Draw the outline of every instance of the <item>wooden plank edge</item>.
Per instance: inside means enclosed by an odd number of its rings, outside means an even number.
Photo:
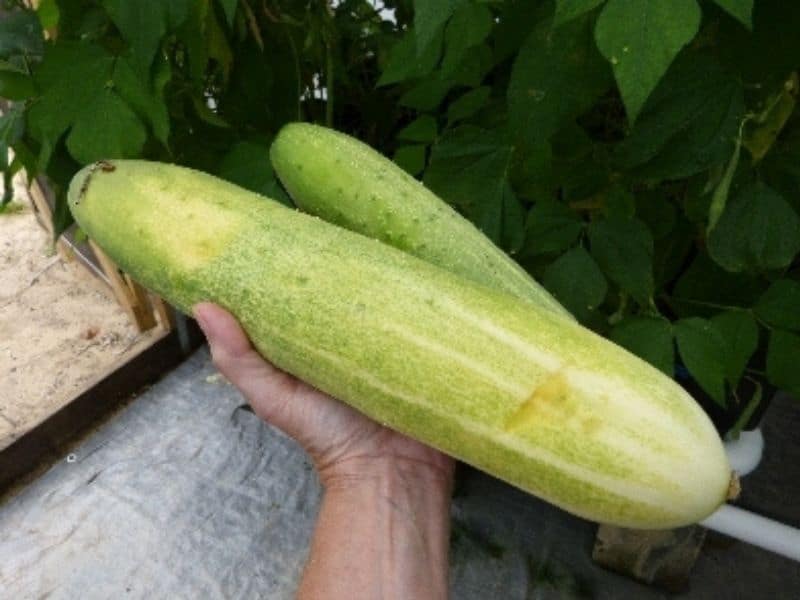
[[[145,387],[152,384],[186,358],[186,354],[182,351],[177,330],[163,335],[115,370],[106,374],[61,408],[42,421],[0,452],[0,500],[6,500],[60,458],[66,448],[83,434],[103,423]],[[190,321],[190,349],[194,350],[202,344],[203,337],[195,323]]]

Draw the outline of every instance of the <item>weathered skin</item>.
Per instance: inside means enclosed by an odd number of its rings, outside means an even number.
[[[702,519],[724,502],[731,473],[719,438],[705,414],[683,389],[656,369],[571,320],[505,293],[491,290],[379,242],[326,223],[212,177],[175,166],[139,161],[114,161],[114,169],[89,167],[78,174],[70,187],[69,204],[78,223],[123,269],[185,311],[203,299],[218,303],[236,315],[261,353],[275,364],[348,403],[377,420],[588,519],[631,527],[660,528],[684,525]]]
[[[304,211],[345,228],[381,241],[462,276],[531,301],[572,319],[569,312],[507,255],[473,225],[432,192],[391,161],[355,138],[328,128],[305,123],[293,123],[283,127],[272,144],[270,155],[274,168],[296,204]]]

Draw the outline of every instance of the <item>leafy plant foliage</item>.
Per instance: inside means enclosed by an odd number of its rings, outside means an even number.
[[[737,394],[746,379],[750,387],[771,384],[800,394],[797,363],[800,358],[800,115],[796,108],[800,59],[800,8],[778,0],[338,0],[334,3],[282,0],[43,0],[35,12],[16,0],[0,19],[0,93],[12,103],[0,118],[0,167],[7,178],[24,166],[31,174],[47,174],[56,192],[61,231],[70,224],[63,200],[67,183],[79,166],[103,158],[138,157],[179,163],[207,171],[288,203],[268,163],[269,142],[286,121],[307,120],[335,126],[373,145],[423,181],[514,256],[584,323],[672,375],[687,370],[709,401],[735,414],[749,401]]]

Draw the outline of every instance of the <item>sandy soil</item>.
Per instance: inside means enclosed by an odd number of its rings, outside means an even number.
[[[74,261],[66,262],[53,251],[48,234],[37,222],[24,191],[18,188],[15,202],[19,203],[18,209],[0,215],[0,450],[78,394],[86,385],[150,343],[153,334],[140,335],[104,285]]]

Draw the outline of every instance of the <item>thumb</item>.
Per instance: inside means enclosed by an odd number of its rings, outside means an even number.
[[[194,315],[208,340],[213,362],[220,372],[239,389],[251,405],[257,415],[297,439],[303,437],[305,426],[302,417],[305,412],[299,405],[311,400],[312,394],[303,394],[307,386],[292,376],[264,360],[253,347],[246,334],[233,315],[217,305],[210,303],[200,303],[193,308]]]

